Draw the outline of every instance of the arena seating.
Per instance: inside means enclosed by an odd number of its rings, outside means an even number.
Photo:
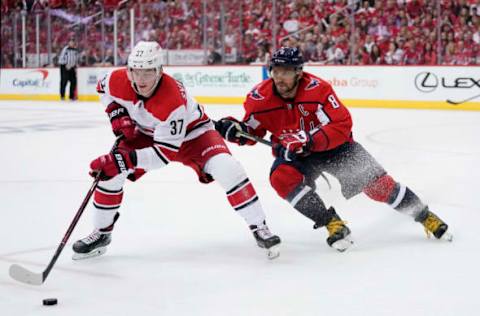
[[[354,9],[347,6],[348,0],[276,0],[276,23],[272,22],[272,0],[224,1],[224,52],[230,57],[225,59],[228,63],[264,63],[271,52],[274,40],[277,46],[299,46],[307,62],[323,64],[390,65],[469,65],[480,64],[480,0],[441,0],[441,15],[437,18],[437,1],[417,0],[378,0],[360,1]],[[118,50],[120,63],[124,64],[129,52],[130,38],[128,9],[135,8],[136,39],[157,40],[165,49],[202,49],[204,44],[202,17],[203,0],[161,1],[146,0],[134,1],[105,0],[101,1],[73,0],[16,1],[7,0],[2,2],[1,67],[12,67],[14,55],[13,26],[14,16],[17,16],[17,28],[21,26],[19,10],[27,9],[27,53],[35,53],[35,15],[41,15],[40,53],[47,53],[46,9],[54,10],[55,14],[51,14],[52,28],[51,45],[53,53],[58,53],[72,35],[77,38],[82,52],[82,65],[111,65],[113,42],[113,10],[118,9]],[[222,23],[220,1],[206,1],[207,45],[219,53],[222,46]],[[102,17],[104,22],[104,37],[102,42]],[[21,38],[17,29],[18,45]],[[355,23],[351,19],[352,9]],[[102,50],[106,56],[102,59]]]

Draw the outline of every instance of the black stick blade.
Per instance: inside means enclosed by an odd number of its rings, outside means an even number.
[[[449,99],[446,100],[447,103],[454,105],[459,105],[470,101],[480,97],[480,95],[475,95],[477,96],[473,96],[468,98],[464,100],[458,101],[453,101]]]
[[[43,276],[41,273],[35,273],[28,270],[19,265],[15,264],[14,264],[10,266],[9,271],[9,275],[14,279],[17,281],[27,284],[34,285],[38,285],[36,286],[42,285],[44,281]]]
[[[458,105],[466,102],[458,102],[447,99],[446,102],[453,105]]]

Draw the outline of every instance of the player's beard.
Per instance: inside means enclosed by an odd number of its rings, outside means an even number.
[[[276,89],[281,96],[285,98],[290,98],[294,97],[298,84],[298,78],[296,78],[291,86],[284,82],[280,82],[279,84],[275,84],[276,88]],[[284,88],[279,88],[282,87]]]

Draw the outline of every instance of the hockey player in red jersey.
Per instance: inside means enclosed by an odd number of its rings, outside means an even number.
[[[227,116],[216,123],[216,128],[225,139],[240,145],[254,145],[255,141],[241,136],[240,131],[264,138],[268,130],[271,134],[272,148],[275,158],[270,174],[270,182],[280,197],[288,201],[294,208],[314,222],[314,228],[326,227],[329,235],[326,243],[340,251],[346,250],[352,243],[350,231],[332,206],[327,208],[315,190],[315,180],[325,171],[338,179],[341,185],[342,194],[348,199],[362,192],[373,200],[386,203],[399,212],[409,215],[422,224],[428,234],[432,234],[437,238],[451,240],[452,236],[448,231],[448,226],[423,203],[411,189],[395,181],[384,169],[352,136],[352,120],[349,112],[338,98],[329,83],[309,73],[302,71],[303,59],[297,48],[283,47],[273,54],[270,63],[270,78],[255,86],[248,95],[244,104],[245,114],[242,122]]]
[[[208,183],[215,180],[225,189],[228,200],[233,208],[249,225],[259,247],[267,249],[268,258],[278,257],[279,237],[271,233],[265,222],[265,215],[256,193],[243,168],[232,156],[222,138],[214,128],[213,124],[202,108],[187,92],[182,84],[163,72],[161,61],[161,49],[157,42],[142,42],[135,46],[128,59],[128,66],[111,72],[98,82],[97,89],[110,120],[114,134],[123,138],[118,147],[110,153],[100,156],[91,162],[91,173],[94,177],[100,172],[101,179],[94,193],[93,209],[94,225],[94,232],[73,244],[74,259],[81,259],[103,254],[111,240],[111,233],[115,223],[119,216],[118,210],[122,201],[124,184],[127,179],[137,181],[145,172],[166,166],[170,161],[180,162],[196,171],[201,182]]]

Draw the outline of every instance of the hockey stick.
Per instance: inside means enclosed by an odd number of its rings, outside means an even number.
[[[273,146],[272,142],[269,141],[262,138],[248,133],[241,130],[237,130],[237,134],[238,134],[245,138],[261,143],[271,147]]]
[[[14,279],[20,282],[32,285],[40,285],[44,283],[49,274],[61,253],[79,220],[81,216],[96,188],[100,180],[100,172],[95,178],[88,192],[74,217],[63,238],[61,242],[57,248],[54,255],[50,261],[48,265],[44,271],[40,273],[35,273],[17,264],[11,265],[9,269],[9,275]],[[113,151],[118,145],[122,137],[118,137],[112,147],[111,151]]]
[[[454,105],[459,105],[470,101],[476,98],[480,97],[480,95],[476,95],[476,96],[471,97],[461,101],[453,101],[449,99],[446,100],[447,103]]]
[[[236,134],[237,134],[245,138],[258,142],[271,147],[273,146],[272,142],[269,141],[255,135],[253,135],[243,131],[244,130],[237,130]],[[332,187],[329,180],[326,177],[322,171],[320,174],[320,175],[326,182],[327,183],[330,190],[331,190]],[[217,121],[213,120],[212,120],[214,124]]]
[[[261,143],[268,146],[272,147],[273,143],[269,141],[255,135],[253,135],[243,131],[244,130],[238,130],[237,128],[236,134],[243,136],[245,138]],[[212,121],[215,125],[218,121],[217,121],[212,119]]]

